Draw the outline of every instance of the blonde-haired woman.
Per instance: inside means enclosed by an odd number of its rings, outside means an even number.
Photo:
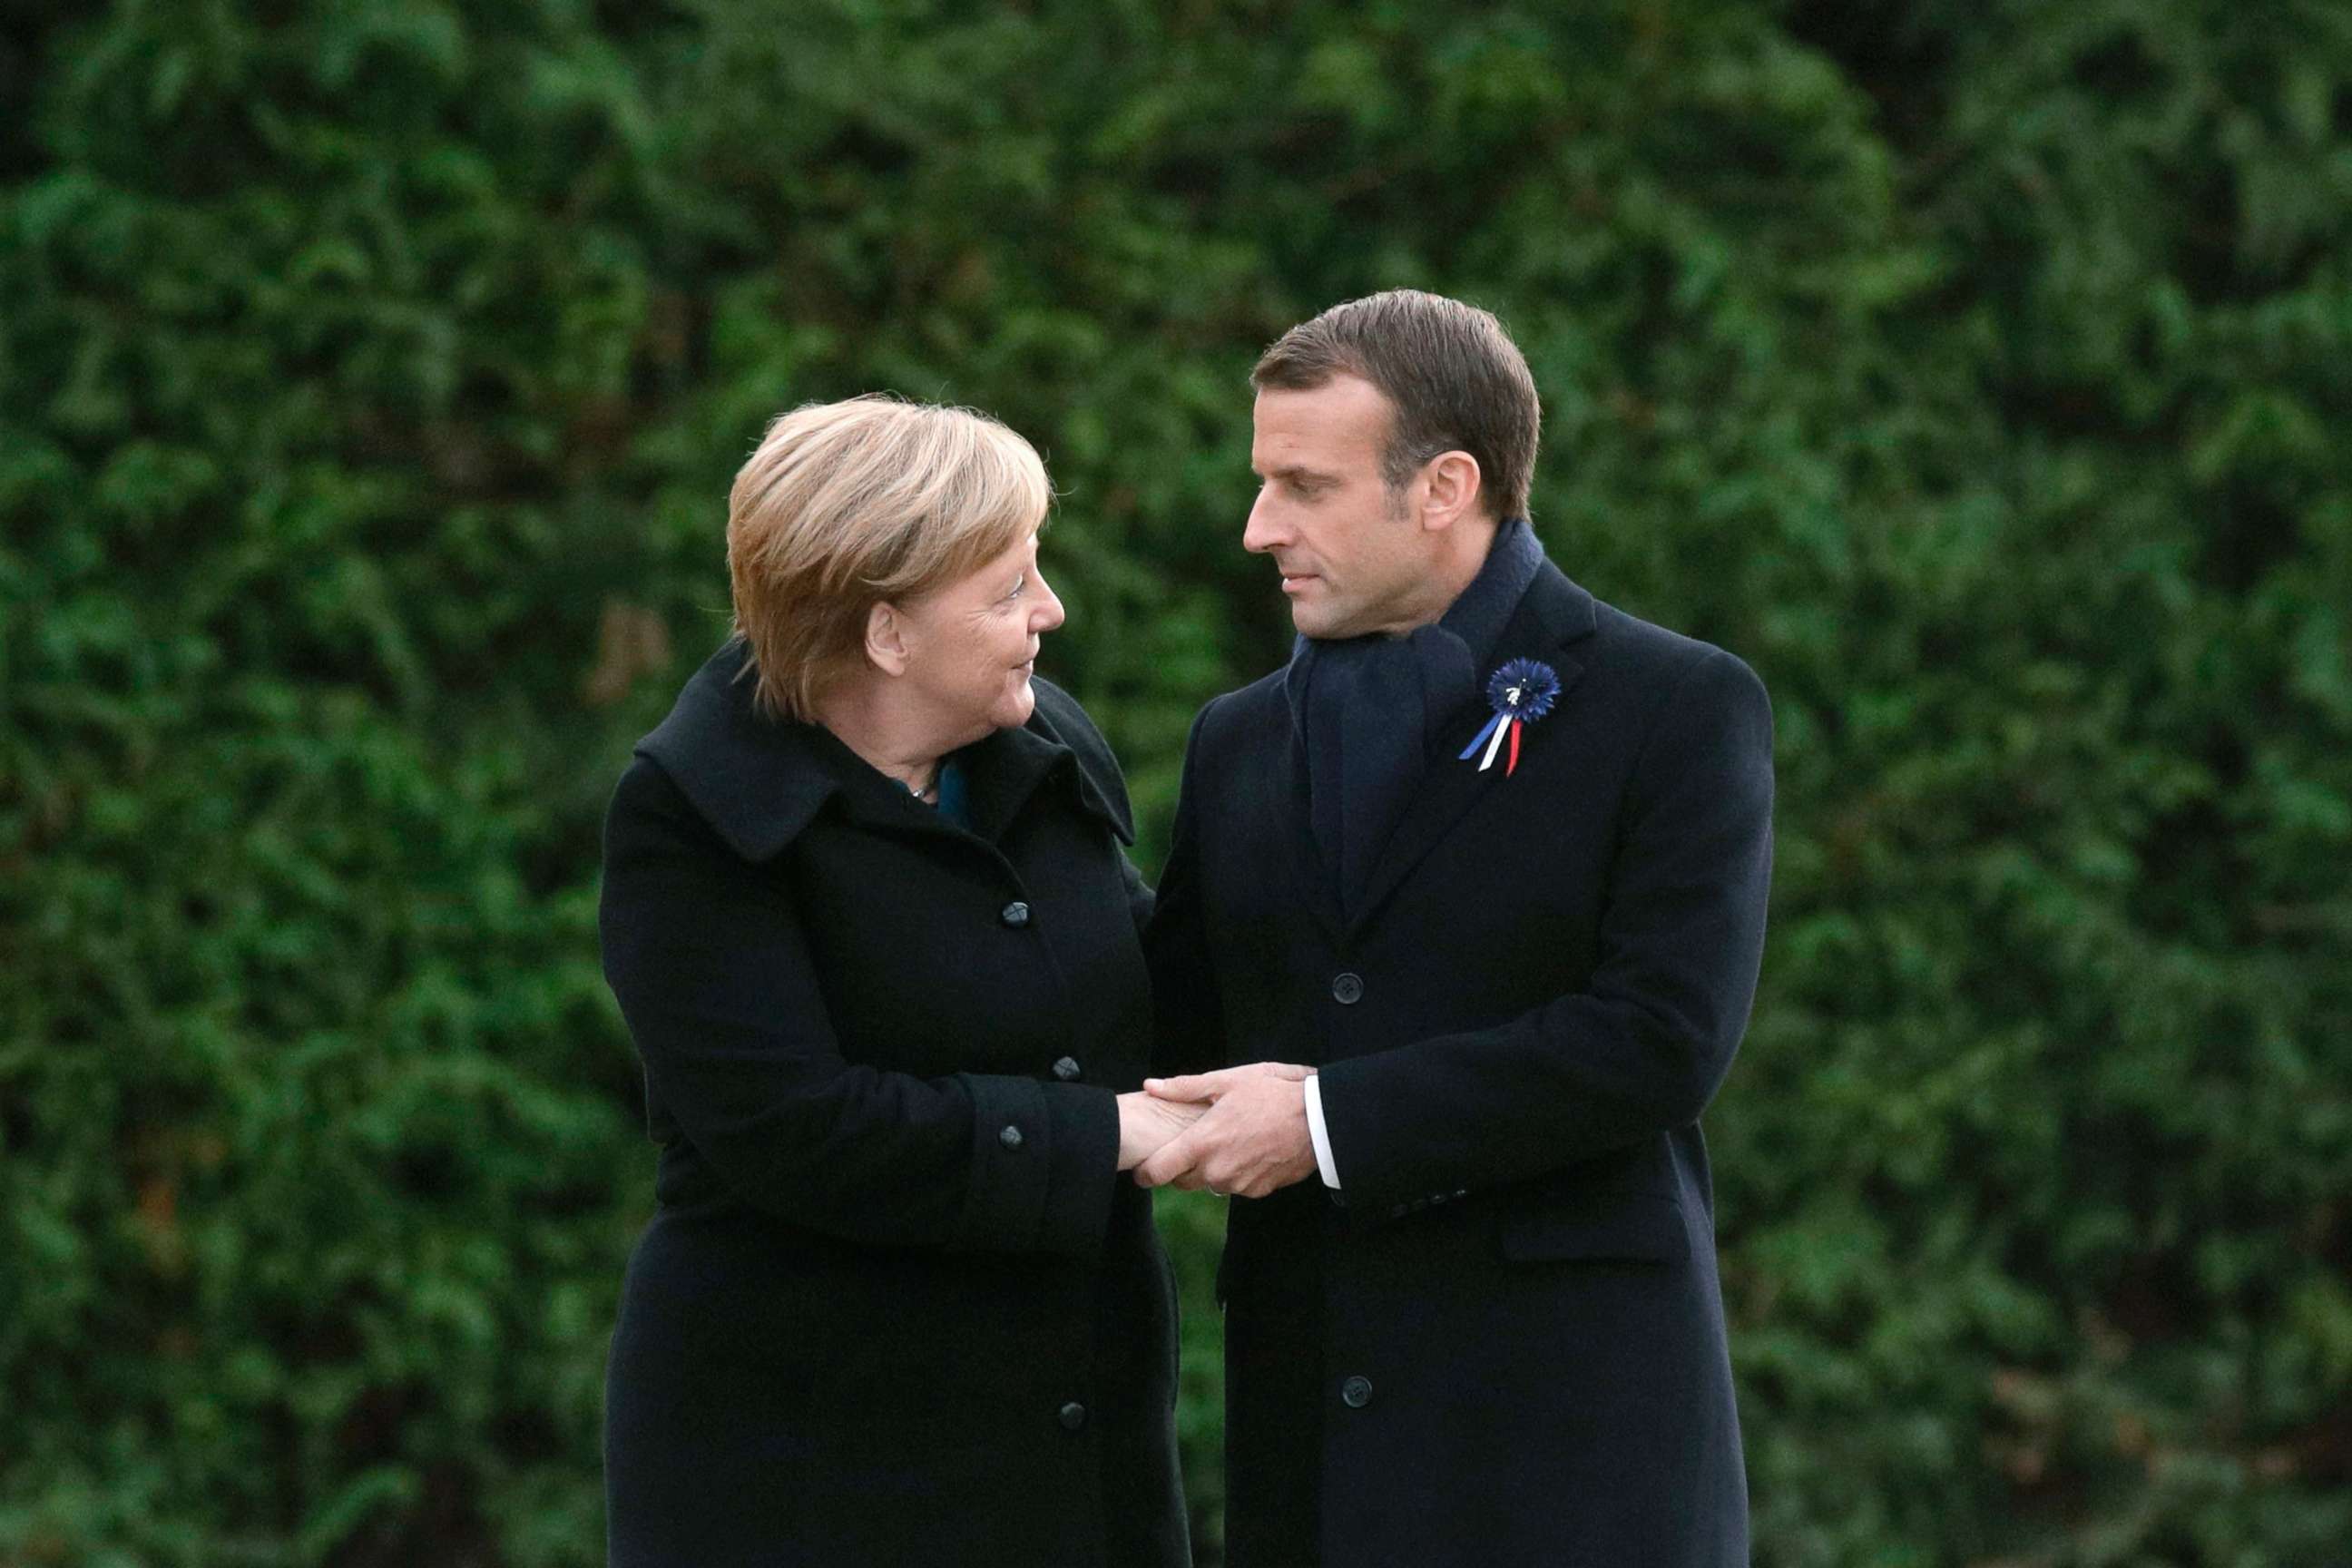
[[[601,921],[605,971],[643,1059],[660,1206],[631,1258],[609,1368],[605,1452],[613,1568],[932,1564],[1181,1565],[1189,1559],[1173,1446],[1174,1298],[1144,1193],[1120,1176],[1178,1129],[1171,1109],[1142,1095],[1150,1009],[1138,933],[1150,900],[1123,852],[1133,837],[1122,778],[1108,746],[1073,700],[1033,675],[1040,639],[1064,618],[1036,556],[1050,491],[1036,453],[1005,426],[971,412],[866,397],[794,410],[773,424],[733,486],[727,541],[738,634],[696,674],[621,779],[608,821]]]

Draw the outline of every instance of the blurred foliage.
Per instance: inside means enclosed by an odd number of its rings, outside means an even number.
[[[2341,1563],[2352,1530],[2352,13],[2326,0],[1613,0],[1605,4],[590,0],[16,0],[0,17],[0,1552],[6,1564],[576,1564],[598,1562],[601,1357],[626,1250],[651,1202],[634,1058],[597,973],[593,912],[601,806],[627,751],[724,626],[723,494],[766,416],[798,402],[881,387],[990,408],[1041,446],[1063,494],[1048,556],[1073,616],[1046,658],[1122,748],[1157,850],[1192,710],[1284,656],[1283,607],[1243,552],[1250,360],[1280,329],[1341,297],[1412,283],[1495,307],[1526,346],[1549,413],[1536,516],[1556,560],[1606,599],[1743,653],[1775,692],[1782,784],[1774,930],[1749,1044],[1710,1121],[1761,1563],[1890,1568]],[[1218,1555],[1216,1213],[1185,1199],[1163,1210],[1188,1285],[1185,1441],[1205,1563]]]

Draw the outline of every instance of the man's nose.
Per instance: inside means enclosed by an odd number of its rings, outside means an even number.
[[[1287,543],[1290,531],[1280,524],[1277,510],[1268,504],[1265,492],[1261,491],[1254,501],[1245,524],[1243,541],[1245,550],[1255,552],[1265,552]]]

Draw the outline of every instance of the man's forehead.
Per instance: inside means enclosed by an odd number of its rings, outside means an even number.
[[[1300,388],[1272,386],[1258,389],[1255,408],[1262,418],[1270,416],[1278,419],[1319,418],[1359,418],[1385,419],[1389,411],[1389,399],[1371,382],[1353,374],[1339,374],[1314,386]]]
[[[1376,448],[1387,430],[1390,411],[1386,398],[1367,382],[1352,376],[1341,376],[1315,388],[1300,390],[1269,388],[1259,391],[1254,409],[1254,461],[1300,460],[1349,456],[1357,448]]]

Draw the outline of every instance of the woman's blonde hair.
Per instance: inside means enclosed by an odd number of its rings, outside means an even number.
[[[862,658],[868,613],[877,603],[908,604],[965,575],[1020,542],[1043,523],[1052,496],[1041,460],[1026,441],[995,419],[968,409],[917,404],[885,395],[793,409],[774,420],[731,486],[727,541],[736,632],[751,646],[759,709],[772,717],[814,720],[817,693]]]

